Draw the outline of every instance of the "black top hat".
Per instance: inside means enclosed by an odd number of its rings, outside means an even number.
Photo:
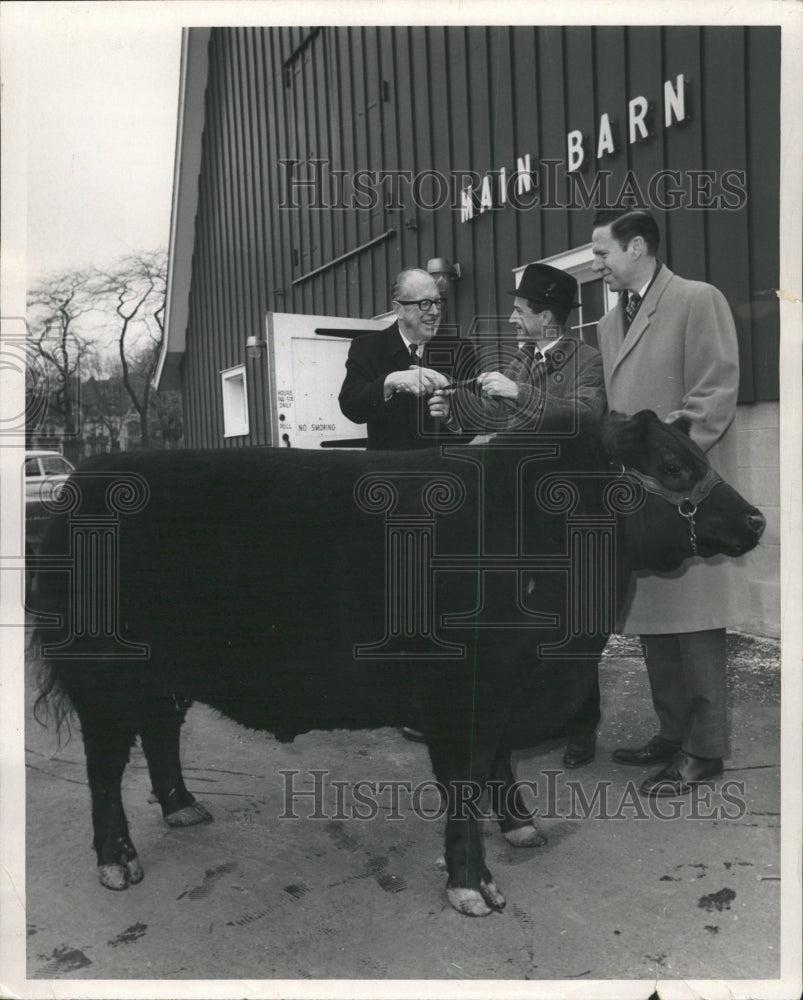
[[[545,264],[535,263],[527,266],[523,273],[518,287],[510,293],[516,296],[532,301],[546,308],[554,307],[570,310],[580,304],[576,301],[578,284],[575,278],[566,272]]]

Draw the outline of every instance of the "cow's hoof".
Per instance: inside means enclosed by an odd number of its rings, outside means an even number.
[[[125,866],[127,870],[129,881],[131,885],[135,885],[142,881],[144,877],[144,871],[137,855],[126,860]]]
[[[465,915],[476,917],[489,915],[492,911],[479,891],[466,888],[454,888],[446,890],[450,904],[457,910]]]
[[[547,842],[547,838],[543,832],[534,824],[515,828],[507,831],[503,834],[505,838],[511,846],[523,848],[531,848],[541,846]]]
[[[115,891],[125,890],[131,885],[136,885],[144,879],[144,871],[137,855],[133,855],[120,863],[98,865],[98,877],[102,886]]]
[[[450,904],[461,913],[470,916],[486,916],[493,911],[500,911],[506,906],[506,901],[493,880],[489,882],[481,881],[479,891],[467,888],[447,888],[447,894]]]
[[[101,885],[111,890],[118,891],[124,890],[128,888],[130,883],[130,879],[128,867],[122,864],[104,864],[98,866],[98,877]]]
[[[193,803],[171,813],[163,817],[170,827],[185,827],[213,821],[213,817],[210,811],[199,802],[193,802]]]
[[[480,881],[480,891],[487,904],[494,910],[501,912],[506,905],[506,901],[493,880],[489,882]]]

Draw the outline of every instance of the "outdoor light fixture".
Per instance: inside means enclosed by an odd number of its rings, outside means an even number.
[[[443,295],[448,292],[451,281],[459,279],[461,275],[460,265],[458,263],[452,264],[447,258],[432,258],[427,263],[426,270],[434,279],[440,293]]]
[[[258,335],[250,335],[246,341],[246,354],[249,359],[259,359],[263,349],[267,346],[265,339]]]

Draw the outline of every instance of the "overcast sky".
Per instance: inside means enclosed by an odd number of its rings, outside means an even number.
[[[14,12],[26,53],[27,117],[27,270],[29,280],[55,270],[109,262],[130,251],[166,247],[168,243],[180,65],[180,28],[155,19],[125,17],[125,5],[99,4],[82,14],[69,4],[26,3]]]

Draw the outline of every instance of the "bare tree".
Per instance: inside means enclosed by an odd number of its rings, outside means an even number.
[[[166,288],[166,255],[163,251],[131,253],[109,267],[68,271],[41,280],[29,295],[29,335],[32,358],[26,378],[30,441],[45,419],[57,423],[67,456],[77,460],[84,450],[81,435],[83,420],[105,428],[112,448],[119,437],[125,414],[133,407],[140,428],[138,447],[149,448],[153,423],[157,423],[159,443],[175,443],[181,436],[178,404],[166,402],[149,417],[155,395],[153,381],[163,342]],[[117,359],[113,374],[104,374],[110,367],[100,361],[99,344],[112,349]],[[80,399],[81,383],[85,383],[86,398],[82,406]],[[126,402],[119,401],[121,389]]]
[[[39,282],[31,288],[28,298],[28,338],[33,357],[28,369],[26,388],[26,403],[31,422],[28,432],[29,438],[40,429],[45,419],[50,418],[59,423],[66,453],[72,459],[79,459],[82,448],[80,437],[80,385],[81,373],[95,353],[95,345],[80,329],[81,319],[94,308],[89,294],[90,272],[77,270],[63,272]]]
[[[160,444],[166,448],[177,447],[183,443],[183,420],[181,392],[176,390],[162,390],[153,393],[151,397],[150,417],[151,437],[159,440]]]
[[[110,361],[99,357],[89,368],[90,374],[82,388],[82,404],[85,420],[103,428],[108,439],[109,450],[116,451],[120,449],[120,437],[123,424],[130,400],[123,384],[121,366],[116,358]]]
[[[92,290],[99,304],[107,303],[109,313],[115,316],[115,334],[123,384],[139,417],[142,447],[146,449],[151,441],[148,416],[153,390],[153,381],[164,335],[164,323],[166,287],[166,254],[162,251],[133,253],[122,259],[110,270],[98,270],[92,283]]]

